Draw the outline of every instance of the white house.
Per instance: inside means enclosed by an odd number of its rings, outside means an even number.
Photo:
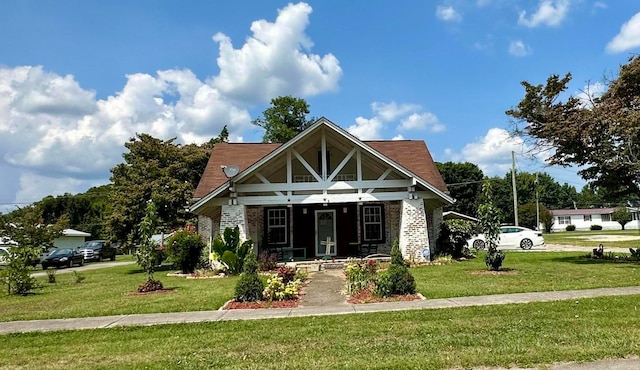
[[[429,247],[434,248],[442,217],[442,207],[453,202],[424,142],[408,140],[390,141],[361,141],[324,117],[285,144],[257,143],[216,143],[194,196],[195,203],[189,209],[199,216],[198,232],[209,240],[227,227],[239,226],[242,239],[251,238],[261,250],[286,249],[298,257],[310,259],[328,256],[346,257],[360,255],[363,248],[373,245],[378,253],[388,253],[396,239],[405,257],[421,260],[425,249]]]
[[[576,230],[589,230],[592,225],[600,225],[605,230],[620,230],[621,226],[618,222],[612,220],[611,215],[618,208],[591,208],[587,209],[575,209],[551,210],[554,223],[552,227],[552,231],[564,231],[569,224],[575,225]],[[626,207],[632,216],[632,220],[625,225],[625,229],[640,229],[640,210],[636,208]]]
[[[54,240],[54,248],[76,248],[80,246],[86,239],[86,238],[91,236],[92,234],[72,229],[63,229],[63,235],[59,237]]]

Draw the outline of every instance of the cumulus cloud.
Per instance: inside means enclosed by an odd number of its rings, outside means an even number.
[[[570,0],[541,0],[538,9],[527,18],[527,11],[521,11],[519,15],[518,24],[521,25],[532,28],[542,25],[551,26],[556,26],[560,25],[567,15],[570,7]]]
[[[465,145],[460,152],[456,152],[450,148],[444,151],[451,161],[467,162],[466,161],[477,164],[482,171],[487,175],[491,176],[496,175],[502,175],[511,168],[511,152],[520,153],[528,149],[522,139],[515,137],[511,137],[506,130],[499,128],[490,128],[484,137],[479,138],[475,141]]]
[[[307,3],[290,4],[280,10],[276,21],[272,23],[265,20],[254,21],[251,26],[252,35],[240,49],[234,49],[230,38],[222,33],[217,33],[213,38],[219,45],[219,56],[217,60],[221,73],[213,79],[212,85],[226,95],[243,102],[268,101],[274,97],[282,95],[311,96],[338,89],[338,81],[342,75],[342,70],[336,57],[330,53],[323,56],[308,53],[313,44],[304,31],[309,23],[309,16],[313,9]]]
[[[436,17],[441,20],[449,22],[459,22],[463,19],[459,12],[455,10],[452,6],[437,6],[436,11]]]
[[[126,76],[126,82],[121,90],[102,99],[97,99],[95,91],[83,88],[73,75],[62,76],[38,66],[0,67],[0,169],[5,176],[10,168],[13,180],[10,184],[3,180],[1,203],[15,202],[7,196],[14,196],[21,201],[35,201],[46,195],[85,190],[91,186],[108,182],[110,168],[121,162],[124,143],[137,133],[145,133],[164,139],[176,137],[178,143],[202,143],[219,134],[225,124],[228,128],[231,141],[242,141],[244,133],[252,128],[248,107],[283,94],[308,96],[336,89],[341,73],[338,61],[331,53],[322,57],[303,53],[314,44],[304,33],[312,9],[306,4],[289,5],[281,10],[275,22],[257,21],[250,26],[253,34],[240,49],[234,51],[227,37],[218,33],[214,38],[220,43],[219,74],[202,80],[188,69],[172,69],[148,73],[132,73]],[[378,108],[386,117],[392,109],[382,106]]]
[[[527,56],[531,54],[532,50],[530,46],[526,45],[523,41],[519,40],[514,40],[516,41],[511,41],[509,47],[508,51],[512,56],[521,57]]]
[[[346,131],[363,140],[381,139],[383,135],[383,130],[388,129],[384,124],[400,121],[396,126],[396,131],[423,130],[434,132],[444,131],[445,127],[433,113],[429,112],[422,112],[422,106],[415,104],[409,104],[407,103],[399,104],[393,101],[389,103],[375,102],[371,104],[371,109],[375,116],[371,118],[357,117],[355,124],[348,127]],[[393,137],[394,140],[403,135],[397,135]]]
[[[620,31],[606,46],[606,51],[610,53],[617,53],[627,51],[640,46],[640,12],[633,16],[625,23],[621,27]]]
[[[584,107],[591,108],[593,105],[593,99],[601,96],[607,90],[607,86],[601,82],[596,82],[592,84],[587,84],[583,89],[576,94],[576,98],[580,99],[581,103]]]

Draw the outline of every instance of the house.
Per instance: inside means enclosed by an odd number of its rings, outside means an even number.
[[[64,229],[62,235],[54,240],[54,248],[75,248],[80,247],[87,237],[91,236],[92,234],[72,229]]]
[[[612,213],[618,208],[591,208],[587,209],[574,209],[552,210],[553,218],[553,222],[552,231],[564,231],[569,224],[575,225],[577,230],[589,230],[592,225],[599,225],[605,230],[620,230],[621,226],[618,222],[612,220]],[[625,229],[640,229],[640,211],[638,208],[626,207],[632,216],[632,220],[625,225]]]
[[[394,141],[361,141],[327,119],[321,118],[285,144],[259,143],[216,143],[199,184],[194,193],[195,202],[189,210],[198,215],[198,231],[208,241],[227,227],[239,226],[241,238],[252,238],[259,250],[286,250],[297,257],[309,259],[361,255],[363,246],[378,253],[388,253],[396,239],[405,258],[421,260],[426,248],[434,248],[442,217],[442,207],[453,202],[424,142],[408,140]]]

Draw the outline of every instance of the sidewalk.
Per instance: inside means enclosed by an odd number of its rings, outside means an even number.
[[[0,323],[0,334],[23,332],[33,332],[63,330],[91,329],[130,326],[239,320],[251,320],[295,317],[336,315],[360,313],[460,307],[554,301],[609,296],[616,296],[640,294],[640,286],[631,287],[542,292],[507,294],[410,301],[363,304],[345,304],[311,305],[294,308],[278,309],[261,309],[225,310],[167,313],[140,314],[79,318],[4,322]]]

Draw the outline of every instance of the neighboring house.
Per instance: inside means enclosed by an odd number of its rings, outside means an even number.
[[[163,248],[165,247],[165,244],[166,240],[173,236],[174,232],[170,232],[172,233],[167,233],[155,234],[151,236],[151,240],[157,245]]]
[[[552,231],[564,231],[569,224],[575,225],[577,230],[589,230],[592,225],[598,225],[602,226],[604,230],[620,230],[621,226],[618,222],[612,220],[612,213],[618,208],[591,208],[589,209],[575,209],[551,210],[553,217],[553,222]],[[637,208],[627,207],[628,211],[632,214],[632,220],[625,225],[625,229],[640,229],[640,210]]]
[[[457,219],[469,221],[475,223],[479,222],[477,218],[453,211],[447,211],[443,213],[443,220],[448,220]]]
[[[189,209],[199,216],[198,232],[210,242],[213,237],[227,227],[239,226],[242,239],[249,238],[256,243],[258,250],[289,249],[300,257],[311,259],[329,256],[345,257],[359,255],[361,246],[375,244],[378,253],[388,253],[396,239],[405,257],[421,260],[425,247],[434,248],[442,217],[442,207],[453,202],[424,142],[407,140],[395,141],[361,141],[325,118],[321,118],[305,130],[285,144],[255,143],[224,143],[216,144],[194,195],[195,202]],[[237,171],[222,171],[237,166]]]
[[[54,240],[54,248],[75,248],[80,247],[87,237],[91,236],[92,234],[72,229],[64,229],[62,235]]]

